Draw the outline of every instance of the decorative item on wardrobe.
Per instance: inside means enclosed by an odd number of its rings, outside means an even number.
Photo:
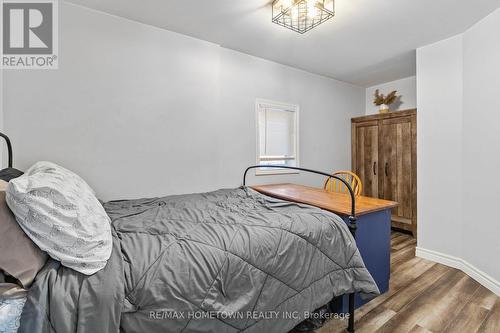
[[[397,92],[398,91],[393,91],[385,97],[383,94],[380,94],[378,89],[375,91],[374,98],[375,96],[373,104],[380,107],[379,113],[386,113],[390,111],[390,105],[395,102],[398,96],[396,96]]]

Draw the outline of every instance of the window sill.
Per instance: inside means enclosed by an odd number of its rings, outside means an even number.
[[[298,174],[301,172],[297,170],[284,169],[282,170],[277,169],[273,170],[268,170],[264,171],[262,170],[256,169],[255,175],[258,176],[266,176],[277,175],[294,174]]]

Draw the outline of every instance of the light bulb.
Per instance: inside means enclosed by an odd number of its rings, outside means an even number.
[[[293,8],[292,7],[291,12],[292,20],[297,20],[299,16],[299,8],[297,7]]]
[[[309,18],[313,18],[317,16],[319,12],[319,11],[316,5],[317,5],[317,0],[308,0],[307,5],[307,15]]]
[[[286,10],[287,9],[293,4],[293,0],[282,0],[281,5],[282,3],[282,10]]]

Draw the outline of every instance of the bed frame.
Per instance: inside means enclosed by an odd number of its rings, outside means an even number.
[[[12,147],[10,139],[4,134],[0,132],[0,137],[2,137],[5,141],[7,146],[8,152],[8,168],[12,168]]]
[[[324,172],[303,168],[287,166],[275,165],[255,165],[247,168],[244,173],[243,178],[243,186],[246,186],[246,179],[248,171],[252,169],[266,168],[288,169],[302,171],[312,173],[324,176],[341,181],[345,185],[349,192],[351,199],[351,213],[348,218],[349,222],[348,226],[351,233],[355,240],[356,237],[357,224],[356,209],[356,204],[355,195],[353,190],[348,182],[344,179],[338,176],[329,174]],[[348,299],[349,297],[349,302],[348,306],[349,312],[348,326],[347,331],[350,332],[355,332],[354,322],[355,300],[355,293],[350,293]]]

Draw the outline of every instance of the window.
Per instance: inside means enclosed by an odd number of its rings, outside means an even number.
[[[272,165],[299,166],[298,131],[298,118],[299,106],[275,102],[261,100],[257,100],[256,104],[257,128],[257,164],[262,165]],[[296,173],[297,171],[288,169],[264,168],[256,169],[256,175],[291,173]]]

